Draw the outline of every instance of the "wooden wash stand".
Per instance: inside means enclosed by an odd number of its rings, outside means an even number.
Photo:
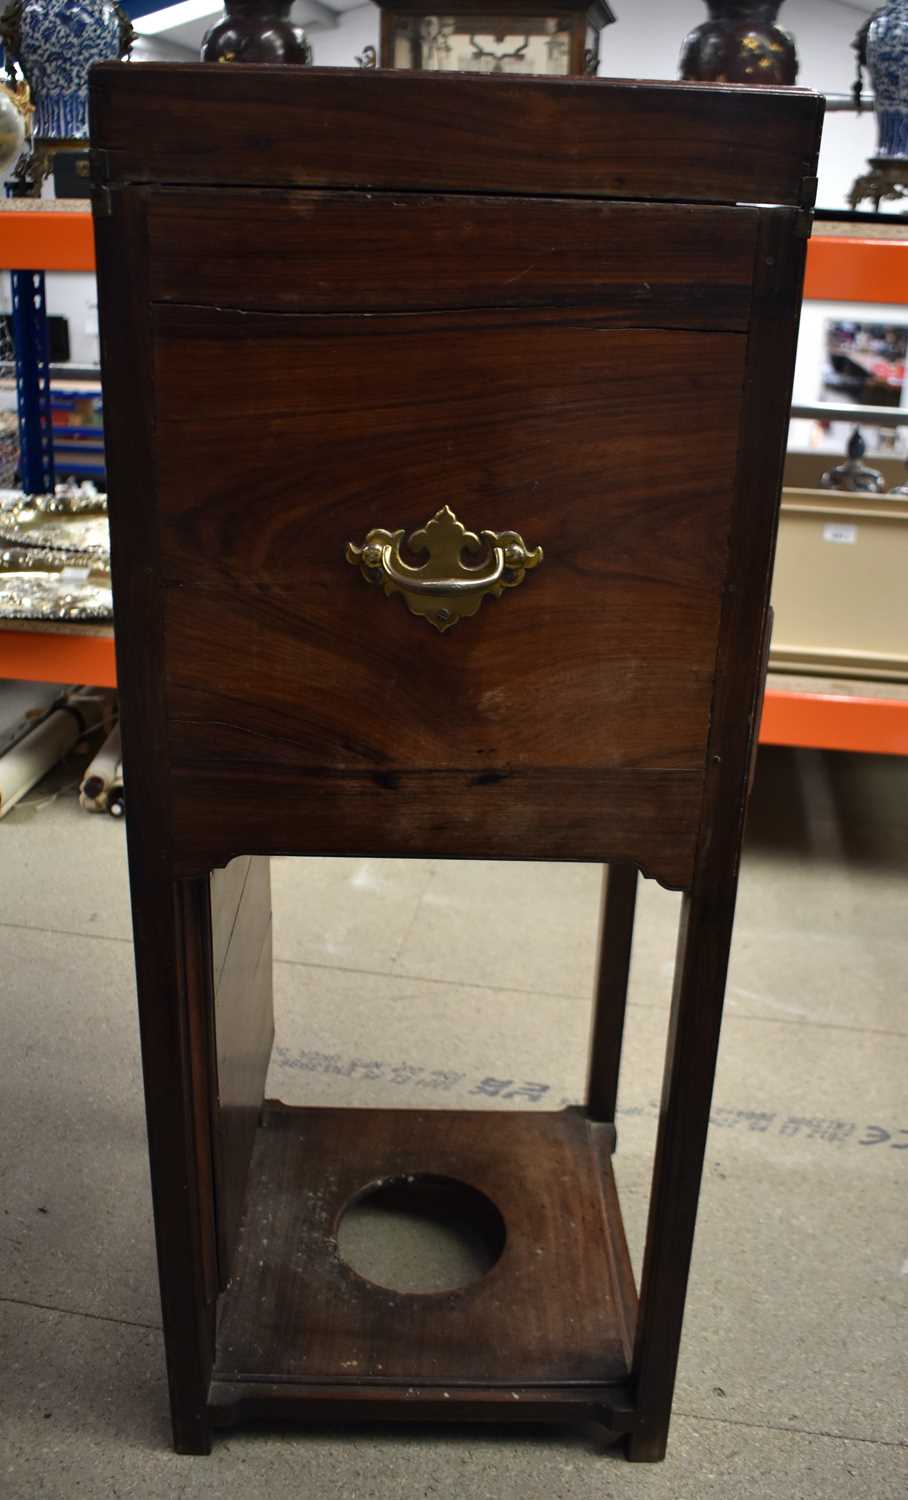
[[[707,1128],[767,631],[767,605],[822,102],[802,91],[292,68],[101,65],[92,75],[95,194],[119,675],[129,794],[129,848],[150,1153],[173,1426],[178,1450],[207,1452],[213,1429],[252,1419],[599,1420],[638,1461],[664,1456]],[[559,1113],[309,1109],[262,1102],[273,1034],[269,854],[590,861],[609,865],[587,1105]],[[627,1253],[612,1167],[615,1102],[638,870],[684,896],[645,1259],[638,1294]],[[503,1227],[503,1250],[489,1275],[453,1293],[407,1297],[362,1280],[339,1257],[334,1236],[343,1207],[371,1182],[426,1175],[467,1185]]]

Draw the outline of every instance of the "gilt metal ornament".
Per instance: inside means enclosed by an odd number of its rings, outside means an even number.
[[[528,571],[535,568],[544,560],[541,546],[530,550],[518,532],[484,530],[478,535],[467,530],[448,506],[442,507],[428,523],[405,540],[405,529],[390,531],[378,527],[370,531],[361,545],[347,543],[346,560],[359,567],[365,581],[381,588],[387,597],[401,593],[411,613],[426,619],[440,632],[445,632],[463,618],[475,615],[486,596],[500,597],[504,591],[521,585]],[[419,566],[407,562],[401,554],[404,544],[413,554],[427,553],[427,560]],[[464,554],[478,559],[474,562],[464,562]]]

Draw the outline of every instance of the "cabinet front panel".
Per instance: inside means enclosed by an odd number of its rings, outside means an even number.
[[[668,883],[682,884],[693,867],[738,460],[756,215],[753,210],[409,195],[231,193],[159,191],[149,196],[168,753],[185,860],[216,858],[218,820],[230,822],[233,853],[285,847],[290,851],[639,859]],[[424,566],[428,554],[408,542],[447,507],[470,533],[517,533],[542,562],[442,631],[420,609],[425,601],[372,586],[346,554],[377,528],[397,538],[401,569]],[[490,542],[483,553],[448,555],[445,577],[496,557]],[[263,224],[257,268],[248,235]]]
[[[172,763],[220,759],[285,767],[455,769],[577,767],[703,767],[736,460],[736,424],[743,383],[745,340],[737,335],[601,329],[594,321],[540,323],[517,315],[303,318],[169,310],[158,314],[157,374],[161,520]],[[375,527],[414,533],[447,504],[470,530],[515,530],[545,558],[525,579],[443,633],[365,581],[344,553]]]

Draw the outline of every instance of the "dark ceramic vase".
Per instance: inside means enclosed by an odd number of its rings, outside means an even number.
[[[710,19],[691,32],[683,44],[681,59],[681,78],[688,81],[719,82],[778,86],[795,84],[798,71],[798,61],[794,40],[790,34],[775,24],[783,0],[707,0]]]
[[[303,29],[289,21],[292,0],[226,0],[225,17],[208,31],[203,39],[201,61],[222,63],[307,64],[311,59],[311,50]]]

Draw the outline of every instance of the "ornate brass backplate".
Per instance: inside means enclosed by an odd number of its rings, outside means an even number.
[[[449,629],[462,618],[474,615],[487,595],[500,596],[504,590],[521,584],[528,570],[537,567],[543,558],[542,548],[528,549],[518,532],[484,530],[478,535],[467,530],[446,505],[422,528],[411,534],[405,545],[414,553],[428,553],[428,561],[416,567],[408,563],[400,556],[405,530],[391,532],[378,527],[369,532],[362,545],[347,543],[346,561],[359,566],[365,581],[381,587],[386,596],[401,593],[411,613],[426,618],[440,633]],[[466,564],[462,554],[481,554],[476,564]]]

